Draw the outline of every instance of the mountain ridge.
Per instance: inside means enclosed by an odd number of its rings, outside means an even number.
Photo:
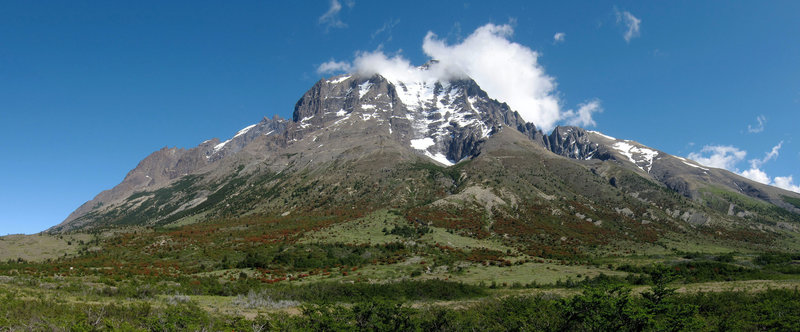
[[[472,79],[404,82],[374,75],[368,77],[347,74],[317,81],[297,102],[291,121],[275,116],[246,127],[224,142],[212,138],[191,149],[162,148],[142,160],[119,185],[100,194],[74,211],[65,221],[49,230],[55,232],[91,227],[106,227],[122,220],[129,224],[148,224],[187,215],[202,219],[210,215],[262,213],[282,213],[278,199],[298,205],[306,204],[299,196],[312,202],[317,194],[330,200],[317,208],[341,201],[340,193],[313,189],[313,184],[352,184],[342,189],[349,193],[366,191],[349,178],[363,171],[362,179],[394,196],[366,189],[380,199],[364,198],[365,202],[373,201],[376,209],[382,204],[397,207],[412,208],[411,188],[391,176],[403,176],[421,181],[426,197],[438,200],[465,188],[452,185],[467,175],[449,174],[446,168],[465,169],[462,163],[479,158],[492,145],[497,149],[510,148],[489,144],[508,136],[506,131],[517,132],[531,144],[523,143],[531,161],[558,156],[558,168],[591,170],[591,174],[580,175],[591,182],[601,181],[613,189],[603,189],[604,195],[612,195],[614,190],[625,192],[623,179],[637,179],[628,175],[618,177],[607,173],[625,171],[683,196],[700,206],[731,201],[719,218],[741,219],[752,212],[740,206],[753,202],[734,202],[728,195],[739,195],[775,206],[792,214],[800,214],[800,209],[783,197],[800,198],[797,194],[756,183],[724,170],[712,169],[640,144],[576,127],[557,127],[547,136],[506,105],[490,98]],[[439,177],[433,182],[419,179],[421,172],[413,166],[432,162]],[[305,193],[277,193],[267,197],[246,187],[264,186],[264,192],[301,190]],[[353,170],[339,174],[346,179],[327,179],[322,168],[335,175],[343,164]],[[254,196],[237,212],[226,207],[249,195]],[[291,178],[316,173],[317,179],[307,183]],[[546,183],[560,183],[572,174],[552,175],[557,177]],[[555,193],[533,185],[541,194],[536,197],[550,197]],[[508,169],[501,169],[491,177],[511,176]],[[505,187],[487,186],[496,193],[507,191]],[[692,220],[693,212],[688,217],[678,216],[675,220]],[[520,146],[519,138],[506,143]],[[513,172],[526,172],[516,164]],[[594,197],[577,191],[578,196]],[[780,222],[794,218],[783,216]],[[262,211],[259,206],[273,207]],[[591,199],[603,200],[602,195]]]

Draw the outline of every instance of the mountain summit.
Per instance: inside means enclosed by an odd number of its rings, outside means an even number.
[[[576,127],[558,127],[547,136],[505,104],[493,99],[470,78],[447,80],[399,80],[377,75],[347,74],[317,81],[296,103],[292,119],[267,118],[244,128],[226,141],[211,139],[191,149],[162,148],[141,161],[118,185],[81,206],[50,232],[142,225],[181,224],[251,216],[354,214],[389,208],[411,220],[446,227],[474,237],[498,236],[532,250],[560,238],[576,238],[575,246],[614,240],[653,241],[653,234],[665,235],[690,231],[732,238],[745,232],[775,234],[796,230],[800,217],[800,195],[749,180],[724,170],[709,168],[629,140],[624,140]]]
[[[517,112],[512,111],[508,106],[492,99],[471,79],[447,81],[391,81],[378,74],[365,79],[349,75],[344,75],[320,81],[299,100],[295,107],[293,121],[299,124],[301,134],[313,132],[323,128],[327,130],[356,130],[367,135],[371,130],[377,130],[397,141],[409,146],[443,165],[450,165],[476,154],[480,143],[505,126],[514,128],[533,138],[542,138],[541,133],[532,125],[526,123]]]

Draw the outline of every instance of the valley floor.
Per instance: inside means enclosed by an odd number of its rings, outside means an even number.
[[[616,242],[600,246],[584,246],[577,252],[567,243],[544,250],[544,256],[537,256],[524,247],[497,235],[481,236],[430,225],[417,225],[390,211],[378,211],[364,216],[255,218],[157,228],[133,228],[87,234],[39,235],[0,237],[0,326],[0,331],[54,331],[315,330],[406,330],[439,331],[489,330],[599,331],[612,330],[631,331],[800,330],[800,261],[796,238],[786,237],[779,243],[784,250],[767,250],[760,244],[718,241],[710,237],[671,235],[652,242]]]
[[[624,287],[609,285],[591,285],[579,288],[553,288],[521,289],[504,288],[482,289],[479,294],[469,294],[457,299],[425,299],[394,301],[381,295],[369,300],[327,302],[323,301],[304,302],[281,300],[259,292],[230,296],[169,294],[155,291],[156,285],[143,284],[132,294],[124,294],[123,286],[115,289],[103,283],[91,282],[79,277],[41,279],[0,276],[0,331],[25,330],[59,331],[146,330],[160,331],[199,330],[245,330],[252,331],[285,330],[415,330],[459,331],[468,328],[483,330],[607,330],[611,329],[630,330],[796,330],[800,325],[800,279],[705,282],[682,285],[676,289],[659,289],[660,285]],[[655,293],[664,296],[656,300]]]

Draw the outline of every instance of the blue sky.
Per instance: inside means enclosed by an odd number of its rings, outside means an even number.
[[[164,146],[192,147],[211,137],[229,138],[239,129],[274,113],[289,118],[295,101],[324,74],[318,71],[321,64],[332,61],[351,63],[359,52],[377,52],[419,65],[429,60],[421,45],[428,31],[447,47],[459,45],[489,23],[512,30],[500,38],[536,53],[537,67],[556,84],[548,95],[557,99],[561,111],[578,110],[581,105],[596,101],[591,128],[619,138],[632,139],[675,155],[687,156],[773,183],[800,184],[800,139],[796,133],[800,118],[800,1],[743,2],[716,1],[630,2],[587,1],[532,4],[528,1],[480,2],[395,1],[320,1],[308,2],[237,1],[228,3],[197,1],[82,2],[78,1],[7,1],[0,3],[0,133],[3,142],[0,160],[0,234],[38,232],[62,221],[71,211],[101,191],[115,186],[145,155]]]

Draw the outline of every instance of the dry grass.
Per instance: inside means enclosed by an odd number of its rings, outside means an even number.
[[[9,235],[0,237],[0,260],[4,261],[9,260],[14,260],[21,258],[27,261],[43,261],[77,253],[80,248],[80,241],[88,242],[92,237],[87,234],[71,234],[59,236],[53,236],[44,234],[24,235]]]

